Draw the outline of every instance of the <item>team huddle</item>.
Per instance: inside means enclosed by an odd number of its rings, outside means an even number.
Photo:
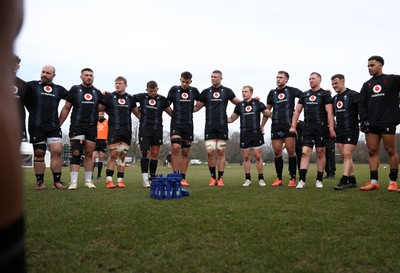
[[[25,127],[25,108],[29,111],[28,125],[29,139],[34,149],[34,170],[36,178],[36,189],[41,190],[45,188],[44,178],[45,168],[44,158],[47,147],[51,154],[51,167],[54,188],[59,189],[67,188],[61,180],[62,160],[62,139],[61,126],[71,112],[69,134],[71,149],[69,190],[77,190],[81,156],[84,155],[85,187],[97,188],[93,181],[94,153],[99,155],[99,170],[97,178],[101,178],[104,154],[108,149],[109,155],[106,170],[106,188],[126,188],[124,180],[125,158],[132,141],[132,112],[139,120],[139,133],[138,138],[141,154],[142,187],[150,187],[151,179],[156,176],[159,150],[163,142],[163,113],[170,115],[171,160],[173,171],[182,174],[182,186],[189,186],[186,176],[189,160],[189,152],[193,139],[193,114],[205,106],[205,124],[204,137],[210,175],[209,186],[224,187],[225,152],[228,135],[228,124],[240,118],[240,145],[244,163],[245,181],[242,186],[251,186],[250,164],[251,152],[255,158],[259,186],[266,186],[263,173],[262,148],[264,141],[264,127],[271,118],[271,140],[274,152],[276,178],[271,186],[281,186],[285,184],[283,180],[283,149],[287,150],[289,175],[288,187],[304,188],[311,157],[315,145],[317,160],[317,174],[315,184],[316,188],[322,188],[325,163],[325,147],[329,138],[334,138],[343,159],[343,174],[335,190],[357,188],[353,159],[360,131],[365,134],[369,155],[370,181],[359,190],[379,190],[378,174],[380,141],[382,140],[389,157],[390,170],[388,191],[398,191],[397,182],[399,161],[395,141],[396,126],[400,123],[400,75],[383,75],[382,68],[385,62],[381,56],[373,56],[368,59],[368,69],[372,78],[365,82],[359,93],[346,87],[344,74],[336,74],[331,77],[332,87],[336,94],[332,97],[330,90],[321,89],[321,75],[315,71],[311,73],[309,79],[310,90],[304,92],[294,87],[287,86],[290,73],[279,70],[276,77],[276,88],[270,91],[265,104],[253,95],[253,86],[245,85],[242,89],[242,99],[237,98],[231,89],[222,85],[222,71],[214,70],[211,75],[211,86],[201,92],[192,85],[192,74],[186,71],[181,74],[180,85],[173,86],[166,97],[159,94],[156,81],[147,82],[146,92],[133,95],[126,93],[127,80],[120,76],[115,78],[115,92],[102,92],[94,87],[94,71],[88,67],[81,70],[81,84],[72,86],[69,91],[54,82],[55,68],[50,65],[43,66],[40,81],[24,82],[15,75],[14,94],[20,103],[23,140],[28,136]],[[226,111],[229,101],[236,106],[229,118]],[[20,59],[15,55],[15,74],[19,68]],[[62,99],[66,103],[59,114],[58,107]],[[114,184],[113,177],[116,168],[117,179]],[[304,121],[299,120],[302,110],[304,114]],[[108,116],[108,121],[104,117],[104,111]]]

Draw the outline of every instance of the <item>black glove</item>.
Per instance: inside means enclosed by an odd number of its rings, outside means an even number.
[[[368,121],[361,121],[360,124],[360,128],[361,132],[365,133],[365,134],[369,133],[369,125],[370,125]]]

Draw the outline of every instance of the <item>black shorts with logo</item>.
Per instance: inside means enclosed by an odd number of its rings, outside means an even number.
[[[121,129],[117,130],[115,129],[109,128],[108,133],[108,140],[107,138],[108,145],[116,143],[123,142],[129,145],[131,144],[132,134],[132,132],[127,130],[123,130]]]
[[[72,139],[74,137],[83,135],[85,138],[84,140],[95,142],[97,134],[97,124],[93,124],[95,125],[80,125],[82,126],[72,125],[70,126],[69,137]]]
[[[180,136],[183,141],[192,142],[193,140],[193,124],[177,124],[171,123],[170,128],[170,136],[176,135]]]
[[[62,138],[62,134],[61,129],[60,127],[55,127],[35,126],[31,128],[29,128],[30,140],[30,142],[34,144],[45,141],[46,142],[48,137],[49,138]]]
[[[242,149],[246,149],[250,148],[259,147],[263,145],[264,143],[264,138],[262,133],[260,132],[241,132],[240,135],[240,148]]]
[[[335,128],[336,136],[335,142],[341,144],[348,144],[357,145],[359,136],[359,130],[358,128],[350,129],[347,130],[339,128]]]
[[[391,124],[387,124],[385,125],[370,125],[368,134],[369,133],[377,135],[388,134],[396,134],[396,125]]]
[[[139,128],[139,142],[141,151],[145,151],[150,150],[151,145],[152,146],[159,146],[163,144],[163,128],[152,129],[144,128]]]
[[[222,125],[218,127],[213,126],[215,127],[207,126],[207,124],[205,128],[204,139],[206,140],[215,139],[224,140],[228,140],[228,125],[226,124],[227,125]]]
[[[314,123],[312,124],[305,124],[302,136],[302,140],[303,146],[306,146],[312,148],[315,144],[315,147],[325,147],[328,135],[328,128],[326,123]]]
[[[291,126],[290,124],[272,124],[271,127],[271,139],[273,140],[278,139],[282,139],[290,137],[295,137],[296,139],[296,134],[293,134],[289,132],[289,130]]]

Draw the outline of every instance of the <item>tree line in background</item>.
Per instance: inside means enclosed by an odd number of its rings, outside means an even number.
[[[227,143],[226,158],[227,162],[233,164],[239,164],[243,162],[240,146],[240,132],[236,131],[230,133],[229,140]],[[202,137],[195,135],[190,151],[190,159],[198,159],[203,162],[207,162],[207,154],[205,148],[205,142]],[[128,157],[132,157],[134,163],[141,159],[138,135],[139,129],[139,124],[137,120],[134,119],[132,129],[132,138],[131,147],[127,155]],[[361,135],[356,150],[353,156],[354,163],[368,163],[368,152],[363,133]],[[164,145],[161,146],[159,154],[159,162],[165,161],[168,154],[171,150],[169,131],[164,131],[163,138]],[[267,163],[274,162],[274,157],[273,150],[270,138],[266,138],[264,147],[263,148],[263,161]],[[385,150],[381,142],[380,155],[381,163],[388,163],[389,159],[388,155]],[[336,146],[336,162],[340,164],[343,161]],[[400,151],[400,134],[396,134],[396,139],[397,151]],[[68,133],[63,132],[63,140],[65,144],[69,144],[69,140]],[[314,153],[311,159],[311,163],[316,163],[316,155]],[[283,159],[287,161],[287,155],[285,154]],[[106,154],[106,158],[108,158],[108,154]]]

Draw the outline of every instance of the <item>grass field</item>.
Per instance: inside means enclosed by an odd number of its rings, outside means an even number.
[[[252,167],[253,185],[247,188],[241,186],[244,181],[242,166],[229,166],[224,175],[225,188],[208,187],[209,175],[207,166],[189,166],[188,177],[190,196],[177,200],[155,200],[149,198],[149,190],[141,188],[140,168],[128,168],[125,177],[127,189],[106,190],[104,180],[94,180],[99,188],[92,190],[83,187],[83,173],[80,174],[79,188],[75,191],[66,191],[53,190],[50,171],[46,170],[46,190],[35,191],[33,170],[25,169],[25,192],[27,259],[29,272],[319,272],[400,272],[400,241],[397,235],[400,225],[400,194],[386,191],[388,170],[380,170],[381,190],[373,192],[363,192],[355,188],[337,192],[332,189],[338,182],[341,171],[339,164],[336,180],[324,180],[324,189],[315,189],[315,166],[311,166],[308,176],[306,189],[300,190],[284,187],[274,188],[270,186],[275,176],[272,163],[264,168],[267,187],[259,187],[256,181],[257,175]],[[356,165],[356,174],[359,185],[364,184],[369,178],[368,165]],[[69,170],[63,169],[63,180],[68,182]],[[171,170],[159,166],[159,173],[167,174]]]

